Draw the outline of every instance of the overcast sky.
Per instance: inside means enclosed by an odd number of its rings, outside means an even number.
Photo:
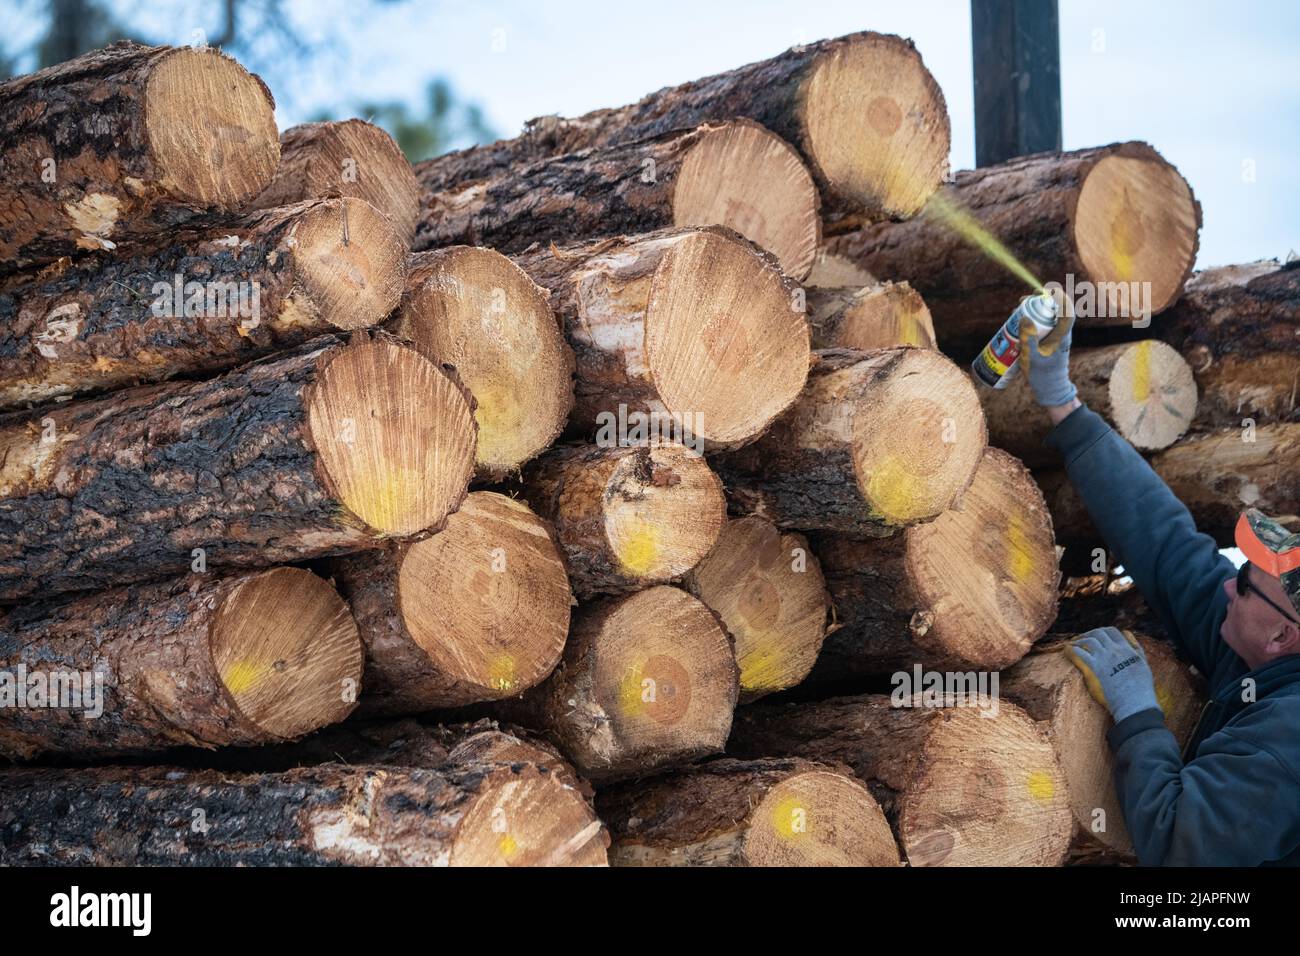
[[[439,0],[375,6],[350,0],[290,0],[296,23],[334,35],[307,68],[273,79],[282,125],[292,125],[325,106],[336,112],[353,100],[418,99],[430,78],[449,76],[461,96],[480,102],[498,132],[513,135],[527,118],[547,113],[570,115],[636,100],[647,92],[776,54],[793,44],[869,28],[911,37],[944,91],[952,119],[954,169],[972,166],[974,149],[968,0],[593,0]],[[1201,266],[1285,256],[1300,245],[1300,1],[1280,0],[1060,0],[1064,145],[1071,149],[1128,139],[1146,139],[1181,169],[1204,206]],[[180,16],[153,17],[160,5],[127,3],[159,38],[188,43],[194,23]]]

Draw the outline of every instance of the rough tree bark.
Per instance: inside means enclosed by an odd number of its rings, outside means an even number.
[[[722,751],[729,732],[738,692],[738,671],[731,641],[709,608],[676,587],[656,586],[626,597],[606,599],[582,606],[576,614],[561,663],[547,680],[518,700],[495,703],[491,708],[498,716],[544,733],[586,778],[597,784],[646,775]]]
[[[626,592],[678,579],[695,567],[714,545],[726,519],[726,502],[721,483],[702,457],[677,444],[661,443],[631,447],[560,446],[544,454],[524,477],[523,494],[537,512],[553,524],[564,553],[573,591],[583,601],[595,595]]]
[[[806,678],[818,656],[826,636],[831,602],[819,564],[803,535],[782,532],[762,516],[752,515],[726,522],[712,550],[686,578],[687,589],[718,614],[734,641],[740,674],[740,702],[747,703],[765,695],[797,685]]]
[[[907,279],[923,296],[932,313],[940,346],[946,349],[983,344],[1031,289],[1026,281],[991,260],[992,251],[983,231],[1002,244],[1040,282],[1066,283],[1069,275],[1082,295],[1081,284],[1150,282],[1149,314],[1160,312],[1177,298],[1196,258],[1201,211],[1182,175],[1147,144],[1132,142],[1063,153],[1037,154],[958,174],[954,184],[943,188],[925,215],[907,223],[870,225],[827,242],[830,252],[851,258],[880,279]],[[1125,297],[1129,309],[1113,308],[1102,287],[1093,301],[1075,297],[1075,312],[1079,325],[1127,325],[1135,320],[1134,299]]]
[[[473,466],[475,430],[470,402],[456,383],[420,354],[387,336],[357,333],[350,344],[325,336],[281,356],[256,362],[206,382],[155,384],[0,422],[0,602],[35,594],[98,588],[185,572],[198,562],[208,566],[263,566],[374,547],[384,539],[437,529],[463,498]]]
[[[124,41],[0,85],[0,221],[0,274],[92,250],[109,249],[166,231],[202,214],[235,212],[270,183],[280,157],[272,96],[261,80],[215,49],[154,47]]]
[[[1071,381],[1078,387],[1080,400],[1107,419],[1117,431],[1139,450],[1157,450],[1168,447],[1186,432],[1197,412],[1197,386],[1190,366],[1175,349],[1161,341],[1147,340],[1094,348],[1072,348],[1069,356]],[[1010,452],[1032,467],[1060,465],[1061,454],[1043,443],[1053,427],[1046,412],[1036,401],[1024,375],[1018,374],[1005,389],[977,388],[988,426],[989,443]]]
[[[892,538],[857,541],[826,534],[816,542],[840,626],[828,636],[811,678],[821,682],[908,670],[918,663],[928,668],[965,671],[969,669],[998,670],[1019,660],[1048,629],[1056,615],[1059,576],[1051,521],[1042,497],[1029,472],[1009,454],[988,448],[969,488],[955,506],[930,523],[912,526]]]
[[[549,772],[531,763],[463,760],[433,769],[329,764],[279,773],[245,774],[163,767],[117,767],[9,770],[0,779],[0,863],[58,865],[320,866],[325,865],[499,866],[605,865],[606,857],[604,829],[580,793]]]
[[[386,131],[364,120],[353,119],[302,124],[286,130],[280,137],[280,163],[273,180],[250,204],[251,208],[260,209],[291,204],[309,199],[347,197],[363,200],[388,217],[407,249],[412,243],[420,210],[420,189],[411,166],[398,145]]]
[[[773,254],[788,275],[800,280],[807,275],[819,246],[821,231],[817,188],[800,157],[786,142],[750,120],[733,120],[688,130],[675,130],[648,140],[585,150],[522,166],[512,163],[425,197],[416,245],[421,250],[458,243],[490,246],[508,254],[522,253],[534,244],[647,232],[667,227],[718,224],[730,227]],[[436,170],[421,166],[427,178],[436,182]]]
[[[1114,787],[1114,760],[1105,736],[1113,723],[1106,709],[1091,698],[1080,672],[1064,654],[1065,642],[1054,642],[1040,647],[1002,676],[1002,694],[1043,724],[1061,763],[1074,822],[1071,860],[1089,863],[1137,862]],[[1191,735],[1205,700],[1202,685],[1176,657],[1171,646],[1138,634],[1155,681],[1157,699],[1165,716],[1165,723],[1182,747]]]
[[[212,374],[331,331],[347,331],[379,324],[397,307],[403,288],[406,250],[387,220],[359,199],[311,202],[254,213],[206,232],[180,234],[149,251],[107,260],[91,257],[50,270],[0,295],[0,409],[177,376]]]
[[[567,636],[572,598],[561,554],[549,527],[522,503],[489,491],[471,493],[440,533],[415,543],[335,559],[328,567],[357,620],[367,653],[361,710],[368,714],[404,714],[454,707],[516,695],[544,680],[558,662]]]
[[[716,448],[737,447],[753,440],[796,399],[806,380],[809,361],[808,331],[796,285],[781,273],[773,258],[725,227],[694,227],[545,250],[518,257],[516,261],[538,284],[552,292],[551,303],[577,356],[576,404],[570,425],[586,435],[635,415],[651,416]]]
[[[831,767],[787,757],[750,761],[720,760],[651,780],[601,790],[596,807],[614,835],[610,864],[624,866],[899,866],[899,850],[884,814],[870,793],[845,768]]]
[[[739,711],[727,751],[741,757],[793,756],[850,767],[880,803],[911,866],[1056,866],[1065,861],[1073,825],[1063,772],[1044,730],[1015,705],[991,699],[996,711],[961,706],[906,706],[907,697],[896,694],[897,705],[884,695],[841,697],[811,704],[755,705]]]
[[[438,364],[451,364],[475,398],[478,427],[477,475],[480,480],[499,480],[516,472],[560,436],[573,405],[573,356],[544,292],[509,259],[489,249],[459,246],[412,255],[401,311],[388,327]]]
[[[938,186],[946,171],[951,132],[944,97],[910,41],[894,36],[863,32],[792,48],[777,57],[650,94],[637,103],[620,108],[597,110],[575,119],[544,117],[529,122],[522,136],[432,159],[416,166],[425,187],[437,191],[486,175],[493,169],[587,148],[628,142],[739,116],[754,120],[796,146],[833,209],[850,218],[902,218],[916,213]]]
[[[795,404],[757,443],[733,453],[713,459],[737,513],[759,513],[783,528],[838,531],[855,536],[886,536],[910,524],[931,520],[950,507],[971,482],[986,445],[985,423],[970,378],[939,352],[907,347],[869,351],[833,350],[819,352],[807,388]]]
[[[16,706],[17,697],[0,710],[0,755],[25,759],[42,753],[96,755],[154,751],[177,745],[207,747],[262,744],[295,738],[343,718],[354,708],[362,669],[362,647],[348,607],[325,581],[301,569],[280,568],[269,571],[226,576],[192,575],[173,581],[110,590],[83,597],[29,604],[0,615],[0,674],[10,676],[19,695],[33,678],[49,691],[43,705]],[[66,679],[82,685],[81,702],[60,702],[53,685]],[[97,693],[102,712],[90,718],[92,692]]]

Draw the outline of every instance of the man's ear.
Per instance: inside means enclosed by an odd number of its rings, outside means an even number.
[[[1300,626],[1292,622],[1286,622],[1276,635],[1269,640],[1267,651],[1274,656],[1282,656],[1300,653]]]

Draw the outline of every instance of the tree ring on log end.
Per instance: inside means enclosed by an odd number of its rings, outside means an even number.
[[[742,844],[746,862],[752,866],[899,866],[900,853],[883,811],[863,785],[840,774],[822,770],[795,773],[770,788],[753,812]]]
[[[513,261],[490,249],[461,246],[413,256],[407,292],[395,330],[435,362],[451,364],[476,399],[475,417],[479,427],[477,463],[480,472],[496,477],[515,471],[546,448],[562,430],[573,404],[572,358],[545,293]]]
[[[859,489],[871,513],[880,516],[886,524],[901,525],[928,520],[948,509],[971,482],[988,438],[979,399],[968,377],[949,360],[930,350],[901,348],[895,365],[858,400],[853,419],[853,460]]]
[[[934,717],[915,773],[901,798],[900,837],[907,857],[912,866],[1011,866],[1058,865],[1064,860],[1072,834],[1072,820],[1063,772],[1045,734],[1021,709],[1000,701],[996,717],[975,708],[953,707]]]
[[[645,319],[645,348],[649,369],[666,412],[679,418],[692,435],[719,444],[741,444],[756,437],[798,397],[806,381],[810,354],[808,325],[795,303],[795,290],[767,258],[757,255],[752,247],[720,231],[699,230],[671,245],[654,273]]]
[[[737,694],[737,670],[731,642],[708,607],[678,588],[660,585],[622,599],[602,625],[593,656],[592,695],[609,722],[608,732],[621,759],[633,760],[637,756],[711,753],[721,751],[728,735]]]
[[[1000,670],[1019,660],[1050,626],[1056,615],[1059,576],[1052,523],[1043,497],[1029,472],[1012,456],[994,447],[985,450],[972,482],[957,504],[933,521],[906,529],[907,567],[921,604],[934,612],[931,625],[917,641],[938,658],[976,667]]]
[[[259,729],[276,737],[291,739],[342,720],[355,707],[364,658],[359,632],[346,603],[328,583],[305,569],[277,568],[247,579],[231,590],[216,610],[208,637],[214,668],[238,710]]]
[[[796,534],[782,534],[767,518],[752,515],[726,522],[714,548],[695,569],[690,578],[690,590],[719,615],[735,641],[742,702],[799,684],[810,673],[825,638],[829,599],[821,569],[804,538]]]
[[[603,493],[604,533],[611,553],[617,558],[621,572],[649,584],[673,580],[694,568],[714,546],[725,520],[726,502],[722,484],[703,458],[678,444],[664,443],[640,448],[621,458],[611,473]]]
[[[448,859],[451,866],[499,866],[522,867],[545,866],[601,866],[606,864],[606,842],[601,824],[579,791],[565,784],[557,774],[530,763],[497,765],[485,778],[456,830]]]
[[[396,309],[401,299],[405,275],[406,247],[386,216],[364,201],[356,199],[336,199],[319,202],[293,224],[294,277],[325,320],[338,329],[348,331],[377,325]]]
[[[874,218],[907,218],[917,214],[940,184],[947,169],[951,133],[942,92],[913,47],[895,37],[861,36],[821,54],[803,90],[806,149],[834,193],[859,205]]]
[[[474,465],[475,427],[470,406],[458,385],[420,353],[385,336],[371,338],[359,332],[360,337],[331,356],[313,384],[308,404],[307,425],[326,487],[348,511],[370,528],[387,535],[406,535],[438,527],[463,498]]]
[[[150,72],[144,95],[146,128],[151,154],[159,169],[161,183],[174,198],[197,207],[238,208],[260,193],[272,180],[279,164],[280,147],[271,98],[263,84],[234,60],[210,49],[180,48],[166,55]]]
[[[1086,276],[1075,277],[1077,282],[1086,278],[1095,283],[1150,282],[1150,313],[1159,312],[1177,298],[1194,262],[1198,243],[1198,211],[1191,190],[1177,170],[1148,148],[1150,156],[1108,155],[1091,168],[1079,192],[1074,219],[1074,238]],[[1128,317],[1139,318],[1130,299]],[[1066,277],[1044,277],[1065,283]],[[1104,297],[1103,289],[1097,289],[1099,299]]]
[[[539,683],[558,664],[568,632],[571,596],[563,560],[544,522],[522,503],[492,492],[474,492],[450,518],[442,532],[411,545],[403,556],[398,577],[398,600],[404,626],[441,675],[479,689],[475,699],[486,700],[510,697]],[[463,582],[453,588],[447,582]]]
[[[1198,393],[1195,377],[1189,364],[1177,350],[1167,343],[1155,340],[1145,340],[1129,345],[1113,366],[1108,386],[1111,416],[1117,428],[1135,447],[1158,450],[1169,446],[1186,432],[1196,414]]]
[[[674,226],[708,226],[716,223],[730,227],[775,255],[785,273],[801,281],[812,268],[820,241],[819,200],[816,185],[801,158],[789,144],[754,121],[738,120],[708,129],[684,157],[674,185],[673,208]]]

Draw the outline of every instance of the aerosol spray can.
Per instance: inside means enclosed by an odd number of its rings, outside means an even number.
[[[1000,328],[972,363],[972,369],[977,379],[984,384],[995,389],[1005,388],[1010,382],[1009,376],[1020,356],[1020,330],[1022,321],[1028,321],[1032,323],[1040,340],[1056,327],[1059,316],[1058,302],[1049,294],[1027,297]]]

